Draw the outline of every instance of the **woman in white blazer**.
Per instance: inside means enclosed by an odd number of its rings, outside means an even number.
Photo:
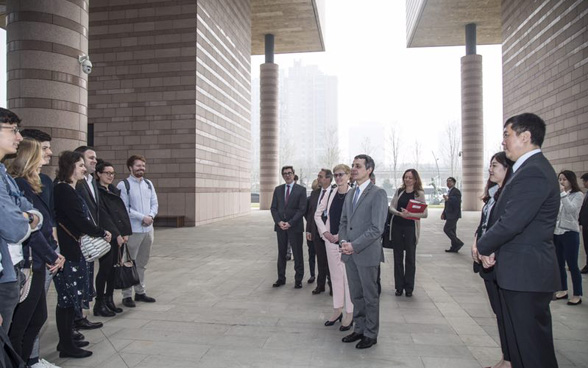
[[[416,248],[420,233],[420,219],[428,216],[427,208],[423,213],[410,213],[406,209],[410,200],[415,200],[426,204],[424,192],[419,174],[415,169],[407,169],[403,175],[403,184],[395,193],[389,207],[389,211],[392,215],[390,222],[390,232],[388,235],[393,244],[394,264],[394,269],[396,296],[401,296],[404,290],[407,297],[411,297],[414,289],[416,268]],[[409,217],[418,218],[418,220],[407,219]]]
[[[338,243],[338,231],[341,214],[346,195],[350,188],[349,183],[350,175],[351,171],[350,167],[344,164],[338,164],[333,170],[336,186],[332,187],[328,195],[324,196],[318,206],[315,216],[315,221],[318,232],[325,242],[328,264],[332,286],[333,296],[333,306],[334,310],[332,316],[325,322],[325,326],[333,326],[337,321],[341,321],[340,331],[346,331],[350,329],[353,323],[353,305],[351,301],[345,267],[345,265],[341,260],[341,255]],[[345,308],[345,316],[343,319],[343,308]]]

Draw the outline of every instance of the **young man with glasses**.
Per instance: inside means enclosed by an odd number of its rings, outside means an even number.
[[[278,243],[278,258],[277,263],[278,279],[273,285],[273,287],[279,287],[285,284],[286,280],[285,274],[287,261],[286,258],[288,243],[292,246],[292,250],[294,255],[295,281],[295,288],[299,289],[302,288],[302,280],[304,273],[303,249],[302,248],[304,227],[303,222],[303,217],[306,211],[306,189],[298,184],[294,183],[295,172],[292,166],[284,166],[282,169],[282,176],[285,183],[275,188],[271,206],[271,213],[275,224],[274,229],[276,231]]]
[[[0,205],[1,211],[0,234],[0,323],[5,332],[8,333],[12,320],[13,313],[19,298],[19,279],[22,256],[22,246],[18,253],[19,246],[30,234],[32,229],[36,229],[42,220],[38,212],[34,210],[32,204],[22,195],[16,183],[7,173],[4,164],[0,163]],[[9,110],[0,107],[0,162],[8,155],[16,154],[19,143],[23,140],[19,130],[20,118]]]

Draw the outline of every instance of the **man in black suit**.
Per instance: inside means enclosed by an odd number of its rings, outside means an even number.
[[[91,147],[85,146],[80,146],[74,151],[81,153],[84,159],[84,163],[87,171],[85,180],[79,180],[75,188],[81,196],[88,207],[92,219],[96,225],[100,226],[99,211],[99,193],[94,175],[97,161],[96,153]],[[76,329],[93,329],[100,328],[104,325],[100,322],[93,323],[83,316],[82,308],[75,308],[76,317],[74,325]],[[94,262],[86,262],[86,268],[82,267],[82,272],[87,272],[90,285],[91,294],[95,295],[94,284]],[[84,301],[84,309],[89,309],[89,301]]]
[[[273,287],[278,287],[285,284],[286,278],[285,274],[287,261],[286,258],[288,243],[292,246],[295,266],[295,288],[301,288],[304,269],[303,248],[302,250],[304,228],[303,217],[306,211],[306,204],[307,200],[306,189],[299,185],[294,183],[294,177],[295,173],[292,166],[283,166],[282,173],[285,183],[275,188],[271,206],[271,212],[275,225],[274,229],[277,233],[278,247],[278,258],[277,263],[278,279],[273,285]]]
[[[446,221],[443,229],[445,233],[451,241],[451,247],[445,251],[448,252],[453,252],[457,253],[464,244],[457,236],[457,223],[461,215],[461,192],[455,187],[456,179],[452,177],[448,177],[446,182],[448,189],[448,193],[443,195],[445,202],[445,206],[441,216],[441,219]]]
[[[494,266],[501,302],[501,310],[512,367],[556,368],[557,364],[554,349],[550,308],[553,293],[560,288],[559,273],[553,238],[560,202],[560,192],[556,173],[540,149],[544,139],[546,128],[544,121],[535,114],[525,113],[508,119],[504,125],[503,144],[507,157],[514,162],[512,175],[505,184],[499,199],[492,210],[487,232],[477,241],[478,252],[485,269]]]
[[[582,229],[582,235],[584,247],[586,255],[586,265],[581,269],[581,273],[585,274],[588,273],[588,193],[586,193],[583,202],[579,216],[579,223]],[[588,189],[588,173],[586,173],[581,176],[581,180],[583,181],[584,188]]]
[[[311,268],[311,278],[307,281],[310,283],[314,282],[314,266],[310,261],[311,243],[316,256],[318,267],[317,287],[311,293],[315,295],[325,291],[326,280],[329,275],[328,263],[325,245],[324,241],[318,233],[314,218],[318,204],[326,197],[328,198],[333,175],[331,170],[322,168],[317,177],[319,188],[312,192],[308,200],[308,206],[306,214],[306,238],[309,245],[309,265]]]

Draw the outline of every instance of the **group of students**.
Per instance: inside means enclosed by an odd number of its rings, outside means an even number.
[[[91,356],[92,352],[83,348],[90,344],[78,330],[100,328],[102,323],[88,321],[83,313],[95,296],[94,315],[109,317],[124,311],[115,305],[113,298],[114,286],[114,265],[119,263],[125,245],[133,234],[130,216],[130,196],[113,185],[115,171],[112,164],[97,159],[94,150],[86,146],[60,153],[55,181],[41,173],[41,166],[49,164],[52,154],[50,146],[51,137],[47,133],[34,129],[20,130],[20,118],[9,110],[0,108],[0,208],[2,219],[0,223],[0,319],[2,323],[2,333],[8,335],[13,350],[27,366],[32,368],[57,367],[39,356],[39,334],[47,318],[46,296],[52,279],[57,293],[56,323],[59,337],[57,347],[60,357],[82,358]],[[87,262],[81,251],[80,239],[83,234],[96,238],[102,238],[111,245],[109,251],[99,259],[99,270],[94,281],[94,262]],[[131,167],[136,162],[146,163],[143,156],[131,156]],[[142,293],[146,301],[156,301]]]

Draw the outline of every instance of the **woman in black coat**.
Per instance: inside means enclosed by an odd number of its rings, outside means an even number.
[[[47,312],[45,286],[46,267],[52,272],[56,272],[63,267],[65,261],[64,257],[57,254],[51,245],[53,238],[49,205],[42,199],[41,194],[42,186],[39,171],[43,163],[41,149],[41,145],[36,141],[25,139],[20,144],[16,158],[9,163],[8,171],[13,177],[26,198],[31,202],[36,210],[41,213],[44,219],[42,226],[38,231],[31,233],[30,237],[23,243],[23,257],[25,261],[24,268],[31,268],[30,258],[32,261],[32,276],[28,295],[15,309],[9,335],[12,344],[15,350],[26,363],[29,359],[35,339],[47,318]]]
[[[55,209],[57,222],[57,231],[61,254],[66,258],[64,269],[55,276],[54,280],[58,296],[56,312],[56,319],[59,336],[59,342],[57,349],[60,353],[60,357],[67,357],[82,358],[90,356],[92,352],[79,348],[88,344],[87,342],[75,343],[72,337],[72,332],[74,320],[74,306],[81,305],[88,275],[86,272],[82,272],[80,264],[85,261],[80,248],[79,239],[83,233],[93,237],[101,237],[110,242],[112,234],[95,224],[83,199],[75,188],[78,180],[85,180],[86,171],[82,154],[77,152],[65,151],[60,155],[57,177],[58,182],[54,188]]]
[[[111,232],[112,236],[111,243],[111,250],[100,259],[99,264],[99,269],[96,279],[96,302],[94,306],[94,315],[109,317],[124,310],[117,308],[113,300],[114,284],[114,270],[113,265],[119,262],[119,255],[122,250],[121,247],[128,241],[128,237],[132,234],[132,230],[129,217],[126,206],[120,197],[120,191],[112,184],[115,174],[113,164],[99,160],[96,166],[96,175],[98,183],[98,189],[100,192],[100,215],[107,230]]]

